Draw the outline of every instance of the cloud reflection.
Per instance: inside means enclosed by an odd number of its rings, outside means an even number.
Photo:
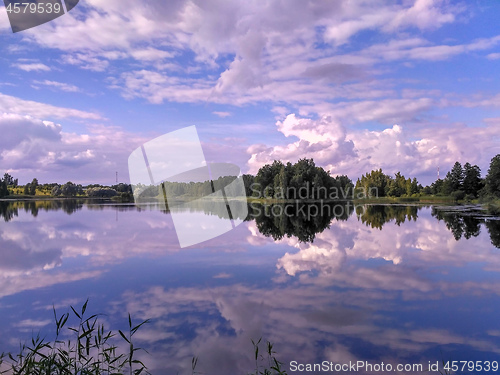
[[[84,205],[64,214],[60,211],[21,209],[0,227],[0,297],[15,296],[25,291],[43,288],[54,294],[57,286],[80,280],[93,280],[98,277],[116,285],[105,285],[94,293],[104,301],[101,306],[112,317],[126,318],[125,312],[130,312],[135,319],[152,318],[152,323],[138,334],[137,339],[152,355],[139,354],[158,373],[189,371],[191,356],[200,357],[200,372],[223,374],[246,373],[253,367],[251,339],[262,337],[275,343],[281,360],[325,360],[340,361],[374,359],[388,363],[439,360],[440,350],[462,353],[500,353],[495,334],[499,329],[494,310],[500,306],[500,259],[485,227],[494,232],[492,221],[481,223],[478,235],[457,239],[444,220],[437,221],[429,208],[375,208],[329,223],[329,228],[321,222],[322,231],[314,234],[314,242],[301,241],[298,237],[283,235],[275,242],[269,234],[274,231],[272,222],[266,221],[265,235],[259,232],[264,222],[251,221],[226,234],[194,248],[180,250],[169,214],[144,207],[101,205]],[[44,322],[46,318],[19,315],[17,330],[25,329],[21,322]],[[86,296],[69,292],[54,298],[57,305],[63,299],[85,300]],[[130,261],[140,270],[130,275],[124,274],[121,266]],[[23,263],[16,258],[15,254],[22,254]]]

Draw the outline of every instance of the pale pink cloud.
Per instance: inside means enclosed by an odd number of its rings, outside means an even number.
[[[456,160],[463,164],[467,161],[479,165],[485,172],[491,158],[500,152],[498,133],[491,124],[496,119],[488,120],[491,126],[469,127],[463,124],[453,124],[435,128],[410,129],[398,124],[383,130],[347,130],[333,117],[325,116],[317,120],[299,118],[291,113],[284,121],[277,121],[277,130],[287,137],[297,138],[298,140],[282,145],[273,146],[259,145],[252,145],[247,150],[250,155],[248,165],[251,172],[255,173],[264,164],[277,160],[295,162],[301,158],[313,158],[317,164],[324,167],[334,175],[346,174],[353,179],[373,169],[381,168],[387,173],[392,174],[401,171],[407,176],[423,178],[423,183],[430,183],[439,165],[444,170],[451,167]]]

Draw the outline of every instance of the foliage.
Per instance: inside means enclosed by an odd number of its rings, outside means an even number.
[[[132,374],[136,375],[148,373],[146,366],[135,357],[135,353],[142,349],[134,346],[133,336],[148,320],[144,321],[138,325],[134,325],[129,313],[128,320],[128,332],[123,332],[118,329],[118,333],[106,330],[103,324],[99,320],[99,314],[94,314],[87,317],[88,299],[79,311],[71,306],[71,311],[58,317],[54,308],[54,317],[56,328],[54,340],[48,341],[38,335],[33,337],[30,344],[21,345],[20,352],[16,354],[7,353],[0,356],[0,365],[7,365],[8,369],[3,372],[15,375],[36,375],[41,374],[76,375]],[[125,353],[120,353],[115,337],[124,340],[128,349]],[[74,340],[62,341],[61,337],[65,328],[74,336]],[[76,318],[76,325],[67,327],[70,317]]]
[[[487,193],[497,198],[500,198],[500,153],[491,160],[490,166],[485,181],[485,186]]]
[[[118,193],[133,193],[132,188],[130,184],[121,183],[111,186],[111,189],[115,190]]]
[[[88,188],[86,191],[87,196],[89,197],[104,198],[109,198],[113,197],[117,195],[117,191],[111,188],[101,187],[95,187],[91,188]]]
[[[6,173],[5,172],[3,180],[6,184],[8,186],[17,187],[18,185],[18,179],[14,179],[10,174]]]
[[[456,191],[461,190],[463,186],[464,172],[462,167],[460,163],[457,161],[454,165],[451,171],[448,173],[447,178],[449,179],[451,190],[452,192]]]
[[[51,195],[57,197],[61,195],[62,194],[62,190],[60,185],[56,185],[56,187],[55,185],[51,191]]]
[[[1,198],[5,197],[9,195],[8,184],[8,180],[4,179],[6,178],[2,179],[0,177],[0,198]]]
[[[481,178],[481,172],[480,168],[476,165],[472,166],[468,161],[464,166],[464,170],[463,189],[466,195],[472,195],[473,197],[477,197],[479,192],[483,186]]]
[[[346,176],[341,176],[333,177],[321,167],[317,167],[312,159],[305,159],[305,158],[292,165],[289,161],[286,165],[279,161],[274,160],[273,164],[267,164],[260,168],[255,178],[254,183],[251,189],[254,197],[258,197],[282,199],[338,199],[343,195],[345,196],[350,195],[348,191],[353,191],[353,185],[351,180]]]
[[[70,181],[69,181],[61,187],[61,194],[66,197],[75,197],[77,194],[77,187],[75,184]]]
[[[277,360],[275,355],[276,353],[273,348],[273,344],[268,341],[266,342],[264,355],[261,354],[261,347],[260,347],[262,339],[261,338],[256,342],[252,339],[251,341],[253,346],[254,352],[255,368],[255,372],[251,375],[287,375],[286,370],[282,368],[283,363]]]
[[[456,190],[451,193],[451,196],[455,202],[459,201],[464,199],[466,195],[464,191],[462,190]]]
[[[23,375],[45,375],[49,374],[66,375],[131,375],[150,374],[145,364],[137,359],[136,352],[145,350],[135,346],[134,336],[144,325],[150,323],[149,319],[135,325],[128,313],[128,330],[108,331],[100,321],[100,314],[87,314],[88,299],[79,310],[70,305],[70,311],[59,316],[53,307],[55,327],[54,340],[48,340],[38,334],[33,336],[29,344],[21,344],[19,353],[15,354],[9,353],[0,353],[0,374]],[[273,344],[267,341],[263,352],[261,348],[261,338],[256,342],[252,340],[255,365],[255,375],[288,375],[281,362],[277,360]],[[196,371],[198,363],[198,357],[193,357],[191,363],[192,374],[201,373]],[[120,349],[120,341],[125,344],[124,351]],[[75,338],[62,339],[68,334]]]
[[[377,170],[372,170],[371,172],[364,175],[356,182],[356,189],[362,189],[368,192],[376,192],[377,197],[410,197],[419,193],[419,185],[416,178],[411,179],[411,178],[406,179],[404,175],[399,172],[396,173],[394,178],[383,173],[382,169]]]
[[[454,165],[451,171],[448,172],[444,180],[439,179],[432,183],[429,189],[424,188],[425,191],[429,191],[434,195],[442,195],[451,196],[456,201],[466,199],[470,201],[484,194],[482,191],[484,186],[484,181],[481,177],[481,169],[476,165],[472,165],[468,162],[465,163],[463,168],[457,160]]]
[[[36,191],[39,184],[37,179],[35,177],[29,185],[29,195],[33,195],[32,196],[36,195]]]

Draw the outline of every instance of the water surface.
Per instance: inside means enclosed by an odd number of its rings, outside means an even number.
[[[0,351],[16,350],[19,342],[31,338],[32,332],[52,335],[52,305],[62,314],[70,305],[81,306],[88,297],[91,311],[105,313],[105,322],[112,330],[126,327],[128,311],[137,322],[151,317],[152,322],[137,333],[137,344],[149,350],[139,355],[153,374],[191,374],[191,356],[199,356],[198,372],[221,375],[247,374],[253,367],[251,338],[273,341],[278,358],[288,367],[291,360],[301,363],[367,361],[374,363],[425,363],[446,360],[495,361],[500,359],[500,234],[500,221],[417,206],[344,206],[343,213],[302,218],[293,208],[290,216],[272,214],[271,207],[250,207],[251,217],[234,230],[212,240],[184,249],[179,247],[170,214],[143,206],[62,201],[0,203]],[[193,215],[218,213],[200,207]]]

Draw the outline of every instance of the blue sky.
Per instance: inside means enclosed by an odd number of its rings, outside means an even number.
[[[244,172],[256,172],[260,166],[275,159],[294,162],[306,156],[335,174],[347,174],[353,179],[377,167],[391,174],[399,170],[427,185],[435,179],[438,165],[444,173],[457,161],[478,164],[485,175],[491,158],[499,153],[500,99],[498,70],[500,66],[500,30],[497,19],[500,9],[498,1],[311,1],[182,1],[82,0],[70,13],[39,27],[13,34],[4,7],[0,8],[0,172],[7,171],[24,183],[36,177],[42,182],[114,183],[116,170],[122,181],[128,181],[127,156],[143,143],[162,134],[196,124],[208,161],[237,163]]]

